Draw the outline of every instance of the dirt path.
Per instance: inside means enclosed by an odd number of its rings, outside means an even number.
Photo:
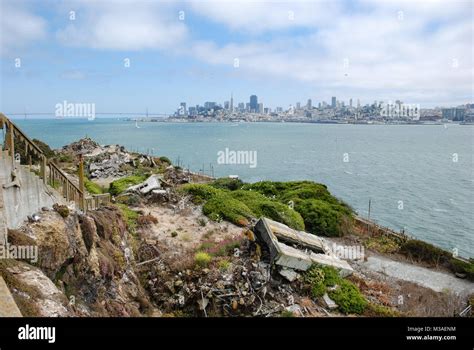
[[[422,267],[392,260],[376,255],[372,255],[368,257],[367,261],[355,263],[357,269],[368,270],[375,271],[394,278],[415,283],[438,292],[449,290],[460,296],[465,296],[474,293],[474,283],[467,280],[457,278],[453,275],[447,273],[436,271]]]

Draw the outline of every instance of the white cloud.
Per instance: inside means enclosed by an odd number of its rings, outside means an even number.
[[[398,6],[383,5],[378,8],[377,3],[365,1],[365,10],[338,14],[333,21],[314,29],[312,33],[290,38],[276,35],[269,41],[255,39],[248,43],[239,44],[233,43],[218,46],[210,41],[196,43],[193,51],[197,57],[209,63],[232,66],[234,58],[239,58],[241,76],[261,76],[265,79],[293,80],[308,83],[318,90],[332,95],[342,91],[350,92],[355,97],[359,96],[374,99],[391,99],[404,98],[408,102],[424,103],[457,99],[469,99],[473,81],[472,52],[472,23],[464,2],[454,3],[443,2],[444,7],[449,7],[444,15],[439,1],[415,5],[403,2],[404,15],[401,21],[398,15]],[[237,22],[233,20],[228,23],[229,28],[235,28]],[[275,26],[266,26],[266,30],[276,30]],[[456,68],[453,64],[455,60],[460,64]],[[269,10],[273,4],[265,3]],[[350,64],[344,68],[344,60]]]
[[[270,1],[232,0],[207,1],[191,0],[190,3],[192,10],[201,16],[212,20],[218,23],[226,25],[233,30],[237,30],[256,34],[268,31],[281,30],[304,27],[314,27],[328,23],[335,20],[335,16],[341,11],[342,5],[342,1],[317,1],[311,0],[301,1],[280,1],[276,0]]]
[[[65,45],[91,48],[129,51],[149,49],[166,49],[180,43],[186,38],[187,32],[185,25],[177,19],[177,13],[170,13],[169,4],[148,2],[114,1],[96,2],[77,3],[71,6],[76,12],[76,20],[71,22],[64,28],[57,32],[58,39]]]
[[[10,2],[6,1],[0,1],[0,51],[1,55],[18,55],[23,48],[34,42],[46,38],[46,28],[47,30],[46,21],[42,18],[32,13],[27,7],[20,3],[14,5]]]

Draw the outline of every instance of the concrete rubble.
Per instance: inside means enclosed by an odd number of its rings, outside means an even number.
[[[305,232],[292,229],[285,225],[266,218],[261,218],[255,225],[254,230],[257,240],[262,242],[268,253],[270,262],[284,269],[283,276],[292,276],[287,270],[307,271],[313,264],[319,264],[333,267],[337,269],[342,277],[352,274],[353,270],[347,261],[340,259],[332,252],[327,243],[323,238]]]
[[[322,298],[325,304],[328,309],[333,310],[339,307],[338,306],[330,297],[329,297],[327,293],[325,293]]]
[[[123,146],[115,145],[107,145],[103,146],[94,141],[89,138],[85,138],[63,147],[61,151],[62,154],[68,154],[74,158],[79,154],[83,155],[88,166],[88,170],[91,177],[96,179],[103,178],[119,177],[127,175],[127,168],[139,166],[137,165],[154,168],[158,166],[152,156],[141,154],[136,154],[128,152]]]
[[[158,194],[160,192],[156,192],[161,189],[161,182],[163,178],[162,176],[154,174],[149,177],[143,182],[139,184],[130,187],[125,191],[128,192],[138,192],[144,195],[145,195],[153,191],[154,194]]]

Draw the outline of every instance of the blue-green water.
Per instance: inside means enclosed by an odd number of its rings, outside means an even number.
[[[130,149],[167,156],[174,161],[179,158],[182,165],[196,171],[204,168],[208,174],[212,163],[216,176],[239,175],[244,181],[309,179],[326,184],[331,192],[351,205],[360,214],[366,217],[369,199],[371,200],[371,218],[382,224],[397,230],[405,229],[409,234],[448,249],[457,248],[462,256],[474,256],[474,127],[457,125],[408,126],[378,125],[340,125],[273,123],[247,123],[239,124],[207,123],[140,123],[140,128],[136,128],[133,122],[120,121],[113,119],[98,119],[92,122],[85,120],[16,120],[17,124],[32,137],[38,138],[57,148],[87,135],[102,144],[121,144]],[[257,151],[257,167],[251,168],[247,165],[217,165],[217,152],[225,149]]]

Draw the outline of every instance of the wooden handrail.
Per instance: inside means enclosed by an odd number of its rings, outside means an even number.
[[[13,160],[14,158],[14,140],[15,136],[19,136],[20,141],[24,141],[27,143],[26,152],[28,152],[28,148],[32,148],[40,158],[41,162],[41,175],[45,183],[49,182],[53,187],[56,180],[60,182],[63,187],[63,195],[68,201],[72,200],[78,204],[80,208],[84,211],[96,209],[103,203],[110,203],[110,194],[103,194],[95,195],[85,198],[85,190],[82,190],[80,184],[79,186],[72,182],[68,177],[52,160],[48,159],[41,149],[20,129],[2,113],[0,113],[0,130],[5,125],[9,134],[9,140],[6,140]],[[49,167],[49,179],[46,173],[46,167]]]
[[[29,146],[30,146],[36,150],[39,154],[44,156],[44,155],[42,151],[25,133],[20,129],[10,120],[2,113],[0,113],[0,118],[1,116],[2,121],[7,127],[13,129],[9,131],[13,131],[19,134],[22,138],[28,142]]]

